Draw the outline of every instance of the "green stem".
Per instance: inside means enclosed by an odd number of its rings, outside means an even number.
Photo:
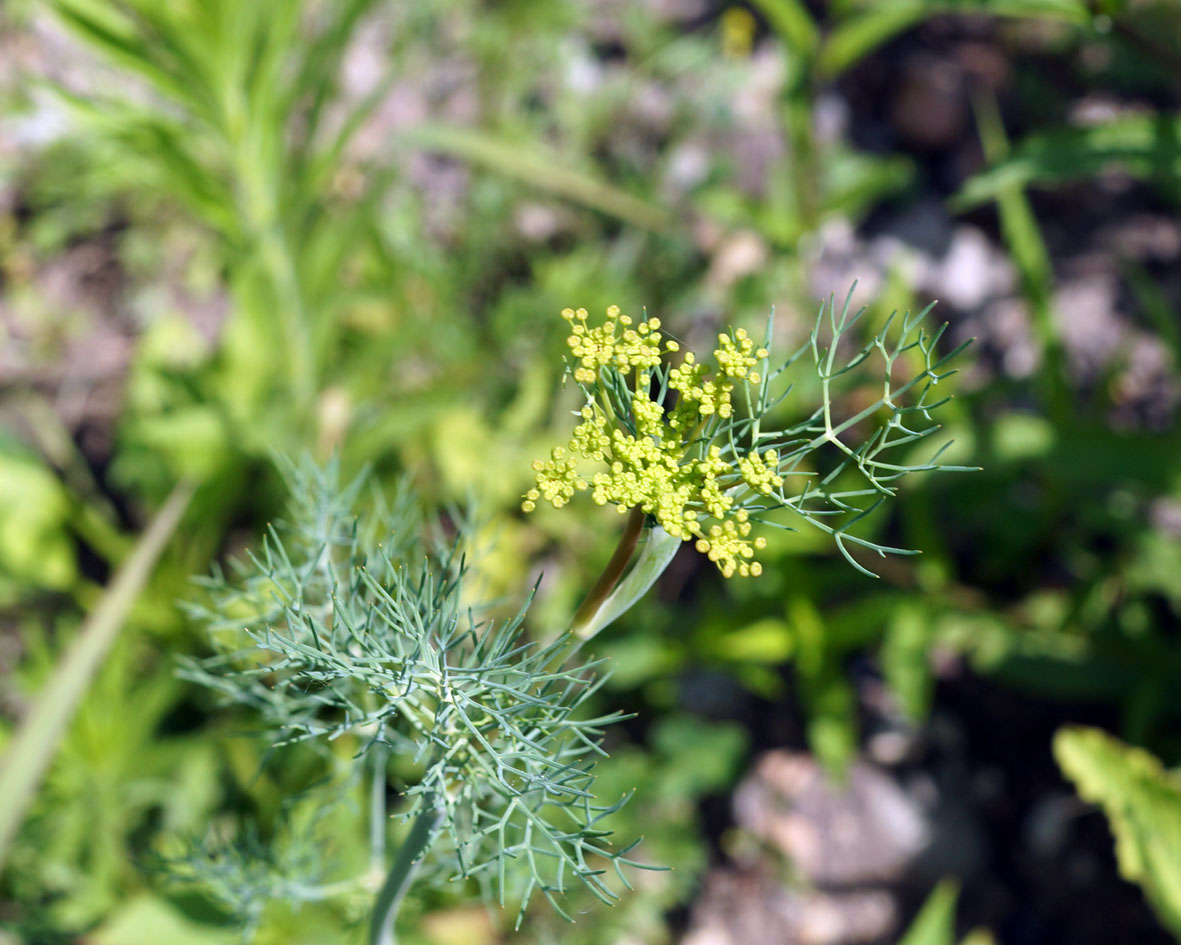
[[[594,617],[622,576],[636,548],[645,523],[645,514],[640,508],[632,508],[629,513],[624,531],[614,552],[606,567],[575,614],[570,627],[576,633],[591,623]]]
[[[134,604],[143,589],[192,496],[195,487],[185,479],[177,485],[125,561],[120,566],[111,583],[56,666],[36,702],[9,743],[0,771],[0,866],[44,775],[48,770],[78,706],[86,694]]]
[[[296,414],[306,413],[314,396],[315,368],[309,314],[293,248],[280,216],[279,177],[258,160],[257,142],[250,137],[251,128],[249,116],[242,115],[234,106],[238,100],[231,92],[227,98],[232,104],[225,108],[225,133],[236,173],[239,198],[238,207],[244,231],[251,240],[275,295],[273,313],[280,341],[286,349],[286,365]]]
[[[410,832],[400,849],[379,893],[375,905],[368,939],[369,945],[397,945],[394,923],[399,908],[421,864],[424,855],[434,838],[437,826],[442,817],[443,810],[435,804],[434,796],[423,797],[422,808],[415,820]]]
[[[314,368],[308,315],[289,243],[276,223],[266,228],[258,238],[264,262],[276,293],[278,308],[275,314],[287,349],[287,363],[292,392],[297,410],[305,411],[312,401],[314,389]]]
[[[386,773],[386,765],[388,757],[388,748],[383,744],[376,744],[370,749],[374,756],[374,770],[370,798],[370,860],[372,869],[379,870],[383,867],[385,859],[386,835],[386,790],[387,786]]]

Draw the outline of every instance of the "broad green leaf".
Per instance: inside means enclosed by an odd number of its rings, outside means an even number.
[[[713,638],[708,641],[708,651],[719,659],[729,662],[754,662],[772,665],[778,665],[790,659],[794,650],[794,640],[788,625],[782,618],[765,617],[732,629],[723,629]]]
[[[158,455],[167,458],[177,470],[203,478],[215,473],[226,460],[230,447],[227,439],[229,434],[224,419],[215,408],[202,405],[179,408],[159,415],[139,418],[129,433],[136,441],[145,445]]]
[[[1076,0],[935,0],[926,4],[931,11],[937,13],[984,13],[997,16],[1044,19],[1056,19],[1081,24],[1089,22],[1091,14],[1087,3]]]
[[[9,449],[0,439],[0,574],[0,596],[6,596],[22,587],[63,590],[72,586],[76,579],[75,548],[69,533],[70,504],[63,485],[39,460],[19,449]]]
[[[659,795],[664,802],[682,799],[692,800],[706,793],[723,791],[734,781],[739,773],[749,742],[749,735],[742,726],[732,723],[707,723],[697,716],[679,714],[665,717],[653,726],[651,741],[655,755],[662,760],[658,771]]]
[[[991,431],[991,446],[996,457],[1005,462],[1025,462],[1050,456],[1056,446],[1056,432],[1052,423],[1039,414],[1014,410],[998,418]]]
[[[1074,727],[1059,730],[1054,739],[1054,754],[1062,770],[1073,781],[1081,797],[1103,808],[1116,840],[1116,853],[1121,875],[1141,886],[1163,924],[1175,934],[1181,935],[1181,778],[1165,770],[1159,760],[1145,751],[1127,745],[1097,729]]]
[[[240,940],[240,936],[231,929],[198,924],[189,919],[164,900],[150,895],[142,895],[123,905],[109,920],[88,936],[88,940],[97,945],[141,945],[146,942],[167,942],[171,945],[232,945]]]
[[[836,778],[842,778],[856,753],[858,736],[856,716],[856,700],[851,686],[842,668],[833,664],[826,664],[821,674],[801,681],[801,690],[806,716],[806,734],[810,747],[827,771]]]
[[[913,162],[907,156],[873,155],[835,148],[822,169],[823,187],[823,212],[853,220],[859,220],[876,204],[906,189],[912,182],[915,170]]]

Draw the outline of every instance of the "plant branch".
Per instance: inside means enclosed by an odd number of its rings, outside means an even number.
[[[373,912],[368,941],[370,945],[397,945],[394,923],[399,908],[420,866],[425,853],[434,839],[437,826],[442,817],[443,811],[435,802],[433,796],[428,795],[423,798],[422,809],[415,820],[410,832],[400,849],[380,891]]]
[[[386,774],[386,766],[388,758],[388,748],[383,744],[374,744],[371,750],[374,756],[374,768],[370,799],[370,855],[371,867],[375,872],[383,868],[385,856],[386,838],[386,789],[387,785]]]
[[[636,548],[645,523],[645,514],[639,507],[630,509],[625,527],[618,544],[606,567],[575,614],[570,628],[578,635],[589,625],[622,576]]]

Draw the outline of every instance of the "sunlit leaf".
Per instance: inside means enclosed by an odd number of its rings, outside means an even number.
[[[1176,182],[1181,174],[1181,116],[1145,112],[1122,116],[1093,126],[1063,128],[1032,134],[1020,142],[1013,151],[967,181],[953,201],[953,206],[962,210],[996,199],[1012,189],[1035,185],[1051,187],[1093,177],[1115,166],[1136,177],[1157,182],[1165,186],[1176,196]]]
[[[1108,819],[1116,842],[1116,855],[1122,876],[1142,887],[1162,922],[1176,934],[1181,935],[1181,779],[1165,770],[1158,759],[1142,749],[1131,747],[1097,729],[1073,727],[1060,730],[1054,738],[1054,754],[1061,768],[1069,776],[1084,799],[1101,806]]]
[[[952,881],[944,880],[935,888],[910,926],[899,940],[897,945],[951,945],[955,942],[954,931],[955,910],[959,892],[958,885]]]

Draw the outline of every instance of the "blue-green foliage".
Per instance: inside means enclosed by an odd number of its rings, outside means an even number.
[[[468,564],[469,530],[458,516],[444,524],[425,520],[408,490],[388,504],[360,478],[342,488],[334,465],[323,469],[307,464],[287,466],[293,504],[287,521],[271,529],[260,552],[237,566],[234,581],[218,575],[204,582],[209,600],[189,610],[213,632],[219,656],[184,662],[183,675],[259,713],[264,736],[280,748],[290,743],[357,736],[363,754],[375,750],[413,759],[421,775],[405,788],[404,819],[432,809],[441,815],[435,864],[455,879],[475,878],[500,901],[526,906],[536,890],[556,905],[571,883],[583,883],[605,902],[618,898],[602,869],[610,863],[622,884],[627,850],[612,849],[601,821],[621,805],[596,802],[593,777],[602,727],[621,718],[618,714],[586,719],[584,706],[598,687],[596,662],[566,666],[570,642],[564,634],[545,646],[523,639],[522,625],[528,602],[508,620],[487,619]],[[385,766],[376,774],[384,790]]]

